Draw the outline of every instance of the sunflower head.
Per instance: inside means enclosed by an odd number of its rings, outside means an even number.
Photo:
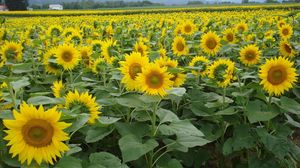
[[[53,25],[49,27],[47,31],[47,35],[51,37],[54,36],[52,37],[57,37],[61,35],[63,31],[61,30],[63,30],[61,26],[59,25]]]
[[[87,67],[91,66],[92,56],[91,58],[92,52],[92,47],[86,46],[80,48],[80,52],[81,58],[83,62]]]
[[[189,21],[187,21],[183,23],[181,27],[182,28],[181,32],[186,35],[191,35],[195,32],[196,28],[196,26],[193,22]]]
[[[59,74],[61,66],[57,64],[55,56],[57,50],[56,48],[52,48],[48,50],[43,56],[43,57],[42,61],[45,67],[46,72],[48,73],[57,74],[55,75]]]
[[[228,59],[219,59],[209,66],[209,75],[208,77],[215,81],[216,81],[217,85],[220,87],[224,88],[229,86],[231,82],[234,78],[234,62]]]
[[[9,129],[5,131],[8,135],[3,139],[9,141],[8,146],[11,146],[9,151],[14,157],[17,155],[22,164],[26,161],[29,166],[33,160],[40,165],[43,161],[47,163],[52,164],[57,160],[56,157],[62,157],[61,153],[63,153],[69,150],[68,146],[62,142],[69,139],[69,135],[62,130],[70,126],[71,125],[64,122],[58,122],[62,113],[58,112],[56,106],[50,109],[45,111],[42,105],[37,110],[33,105],[29,105],[24,102],[20,107],[20,112],[15,111],[14,109],[13,114],[15,119],[11,120],[3,120],[3,124]]]
[[[98,58],[96,59],[91,61],[91,65],[90,67],[93,73],[98,74],[100,72],[104,71],[107,65],[103,58]]]
[[[189,49],[186,43],[184,38],[181,36],[176,36],[173,41],[172,45],[172,49],[175,55],[179,56],[186,55],[189,53]]]
[[[153,95],[158,95],[162,96],[166,95],[166,90],[170,89],[174,83],[170,80],[173,76],[167,72],[167,68],[163,67],[161,67],[157,64],[151,63],[149,64],[143,68],[142,72],[137,76],[137,79],[136,79],[139,85],[139,90],[146,93],[146,94]]]
[[[218,35],[214,32],[209,31],[209,32],[203,35],[201,39],[201,47],[204,51],[206,53],[210,55],[216,55],[216,54],[219,50],[221,46],[220,41],[220,39]]]
[[[77,50],[77,49],[72,46],[73,45],[64,44],[58,47],[55,55],[57,64],[61,65],[65,70],[71,70],[75,68],[78,64],[80,59],[80,54]]]
[[[166,50],[164,48],[160,48],[158,51],[160,57],[162,58],[166,57]]]
[[[246,46],[240,50],[240,59],[242,63],[248,66],[256,64],[259,62],[261,54],[261,52],[257,46],[255,45],[248,45]]]
[[[295,51],[292,45],[286,40],[281,40],[279,46],[281,55],[285,57],[291,58],[295,56]]]
[[[234,29],[226,29],[223,33],[223,39],[229,43],[235,43],[236,41],[235,33]]]
[[[78,45],[82,43],[82,35],[77,31],[73,32],[72,34],[67,37],[67,42],[72,43],[70,44]]]
[[[3,61],[5,60],[13,62],[19,61],[18,62],[22,60],[23,54],[22,49],[23,51],[23,48],[21,44],[14,42],[5,42],[3,46],[2,47],[0,52],[2,60],[1,58],[0,62],[1,60]]]
[[[56,98],[61,98],[64,94],[65,90],[65,86],[63,85],[62,81],[55,81],[53,84],[52,88],[53,94]]]
[[[197,76],[200,75],[203,77],[207,75],[209,71],[208,70],[209,61],[206,57],[202,56],[197,56],[193,57],[193,58],[189,64],[190,67],[194,67],[198,69],[196,70],[192,70],[192,73]]]
[[[248,26],[245,22],[241,22],[237,24],[236,27],[236,31],[242,33],[246,32],[247,30],[248,32]]]
[[[134,46],[134,50],[135,52],[139,52],[142,56],[148,56],[148,48],[144,43],[142,40],[138,40],[135,44]]]
[[[277,57],[279,58],[273,58],[267,59],[265,64],[261,65],[259,73],[259,76],[261,80],[260,84],[263,85],[264,90],[266,90],[269,94],[270,95],[274,95],[278,96],[282,95],[285,91],[287,91],[292,88],[295,83],[296,83],[298,74],[297,75],[296,70],[293,66],[293,62],[289,61],[287,58],[281,57]]]
[[[102,51],[102,55],[105,60],[107,63],[112,64],[116,57],[116,47],[115,47],[117,43],[118,42],[111,39],[109,39],[107,40],[102,42],[101,51]]]
[[[121,65],[120,69],[123,76],[121,82],[126,85],[125,86],[127,90],[135,90],[139,89],[138,83],[136,79],[138,75],[142,72],[143,67],[145,67],[149,62],[149,61],[148,57],[143,56],[138,52],[133,52],[129,55],[125,55],[125,61],[120,61],[119,65],[120,64]]]
[[[288,25],[290,24],[286,24],[284,25],[279,29],[279,33],[281,37],[281,38],[286,39],[288,39],[292,36],[293,32],[292,26]]]

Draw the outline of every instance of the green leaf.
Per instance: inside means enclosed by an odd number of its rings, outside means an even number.
[[[193,125],[190,121],[186,120],[178,120],[173,122],[169,125],[166,125],[164,124],[160,126],[161,128],[161,130],[168,131],[167,135],[170,135],[175,134],[181,136],[181,135],[190,136],[204,136],[204,134]]]
[[[150,128],[147,124],[143,123],[125,123],[117,122],[114,124],[116,128],[121,135],[121,136],[125,136],[131,134],[132,134],[138,137],[142,137],[149,133],[150,132]]]
[[[70,149],[66,154],[68,156],[70,156],[71,155],[79,152],[82,151],[82,148],[80,147],[76,144],[70,144],[68,145]]]
[[[126,107],[130,107],[134,108],[135,107],[140,107],[142,108],[147,105],[141,100],[140,99],[140,95],[136,94],[129,94],[125,95],[116,99],[118,104],[119,104]]]
[[[154,139],[150,139],[143,143],[141,139],[138,138],[134,135],[130,134],[123,137],[119,140],[119,146],[121,150],[122,154],[123,162],[126,162],[136,160],[150,151],[154,149],[154,148],[158,146],[158,144]]]
[[[90,163],[93,165],[102,166],[104,168],[124,168],[129,167],[124,164],[122,164],[120,159],[113,155],[113,154],[105,152],[100,152],[98,153],[92,153],[89,157]]]
[[[73,132],[78,130],[84,126],[87,122],[89,118],[89,114],[81,114],[77,116],[75,120],[76,121],[73,121],[71,126],[65,130],[68,132]]]
[[[39,105],[54,104],[61,104],[63,103],[61,99],[53,98],[45,96],[34,96],[36,97],[32,97],[27,100],[28,103],[35,105]]]
[[[161,108],[159,109],[158,109],[156,113],[160,120],[160,123],[170,122],[177,121],[179,120],[176,114],[175,115],[172,111]]]
[[[98,141],[102,139],[108,135],[112,132],[113,132],[114,128],[115,127],[109,126],[111,127],[95,127],[91,129],[88,130],[87,135],[85,139],[86,142],[88,143],[92,143]]]
[[[8,110],[4,110],[6,111],[0,111],[0,119],[14,119],[14,117],[12,113],[12,111]]]
[[[259,100],[254,100],[256,101],[250,101],[246,107],[246,114],[250,122],[250,123],[254,123],[260,121],[267,121],[275,117],[279,114],[278,110],[279,109],[273,106],[270,107],[268,106],[263,102]]]
[[[29,78],[25,77],[22,77],[22,79],[16,81],[10,82],[10,84],[15,91],[17,91],[22,88],[27,86],[30,85]]]
[[[285,97],[281,97],[280,102],[280,108],[281,108],[286,111],[291,113],[299,115],[300,113],[300,104],[296,101],[292,99]]]
[[[167,91],[167,94],[174,95],[179,96],[177,97],[181,97],[186,93],[186,89],[182,87],[178,87],[180,88],[173,88]]]
[[[98,119],[99,123],[100,123],[104,125],[109,125],[114,123],[120,120],[122,118],[118,118],[106,116],[102,116]]]
[[[287,114],[285,114],[286,117],[288,121],[287,122],[293,126],[300,128],[300,123],[292,119],[294,118],[291,117]]]
[[[223,110],[219,111],[216,113],[214,114],[217,115],[231,115],[236,113],[239,112],[235,110],[234,107],[231,106]]]
[[[209,141],[198,136],[193,136],[185,135],[179,134],[181,135],[177,135],[177,139],[176,141],[180,144],[184,146],[189,148],[197,146],[202,146],[210,142],[211,141]]]
[[[56,164],[55,168],[82,168],[82,164],[80,163],[83,161],[79,159],[71,156],[64,156],[66,157],[61,158],[57,165]]]
[[[27,73],[33,71],[32,67],[32,63],[23,63],[19,64],[14,64],[12,67],[12,72],[16,74],[25,73]]]

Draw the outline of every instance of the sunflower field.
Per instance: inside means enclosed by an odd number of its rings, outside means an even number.
[[[0,14],[0,168],[20,167],[25,168],[169,168],[300,168],[300,88],[299,84],[300,64],[300,5],[295,4],[285,5],[272,5],[233,7],[219,7],[164,9],[132,10],[82,11],[52,11],[4,12]]]

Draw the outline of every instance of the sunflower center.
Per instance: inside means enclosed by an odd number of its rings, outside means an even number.
[[[247,50],[245,54],[245,59],[249,61],[251,61],[255,59],[256,55],[255,51],[251,50]]]
[[[278,25],[281,27],[286,24],[282,22]]]
[[[132,64],[129,68],[129,74],[131,78],[131,79],[135,80],[135,79],[139,72],[140,74],[142,72],[141,65],[137,63]]]
[[[291,53],[292,51],[291,47],[287,44],[284,44],[284,48],[286,52]]]
[[[144,52],[142,47],[140,46],[138,46],[137,50],[140,54],[141,53],[142,56]]]
[[[178,75],[176,72],[175,75],[174,73],[172,78],[170,78],[171,81],[175,81],[177,79]]]
[[[60,30],[56,28],[53,28],[51,32],[51,35],[55,36],[59,36],[60,34]]]
[[[287,35],[289,34],[289,30],[285,28],[285,29],[282,30],[282,34],[286,36]]]
[[[217,45],[217,41],[213,38],[208,38],[206,41],[206,46],[210,49],[214,49]]]
[[[176,46],[177,50],[179,51],[183,51],[184,49],[184,44],[182,42],[178,42]]]
[[[233,34],[232,33],[228,33],[226,37],[229,42],[232,42],[233,40]]]
[[[244,32],[245,31],[245,27],[243,26],[239,26],[238,29],[240,32]]]
[[[163,84],[163,76],[161,74],[157,73],[154,72],[153,74],[153,72],[149,74],[146,79],[146,84],[151,88],[155,89],[160,88]]]
[[[23,126],[22,131],[23,137],[26,143],[29,145],[36,147],[43,147],[48,145],[51,144],[53,135],[54,134],[54,130],[50,123],[47,122],[47,121],[40,119],[32,119]]]
[[[276,67],[271,67],[269,71],[268,70],[268,75],[267,79],[271,84],[276,85],[280,84],[286,80],[287,78],[287,73],[284,69],[284,67],[278,66],[274,66]]]
[[[64,51],[62,54],[62,59],[66,62],[71,62],[73,58],[72,53],[68,51]]]
[[[190,33],[192,29],[193,28],[189,25],[186,25],[184,28],[184,29],[186,33]]]

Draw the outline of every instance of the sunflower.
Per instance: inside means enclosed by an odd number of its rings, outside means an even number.
[[[186,35],[191,35],[195,32],[196,28],[196,26],[193,22],[189,21],[187,21],[183,23],[181,29],[182,27],[182,31],[181,32]]]
[[[88,123],[90,124],[94,124],[99,117],[99,113],[100,114],[102,113],[98,110],[102,107],[94,100],[97,99],[88,93],[89,92],[80,93],[76,90],[73,92],[69,91],[65,98],[65,107],[68,109],[70,109],[75,106],[80,106],[80,109],[79,109],[81,113],[87,113],[90,115],[89,118]]]
[[[65,88],[62,82],[63,81],[55,81],[54,83],[53,81],[52,92],[53,90],[53,95],[57,98],[61,98],[64,93],[64,88]]]
[[[235,43],[236,41],[235,33],[234,29],[226,29],[223,33],[223,39],[228,42],[231,43]]]
[[[115,49],[116,43],[118,41],[112,41],[114,40],[111,39],[107,40],[103,42],[102,43],[101,49],[102,53],[102,54],[104,58],[107,63],[112,64],[115,59],[115,51],[116,53]]]
[[[48,50],[43,56],[43,57],[42,61],[45,67],[46,72],[49,73],[55,74],[55,75],[59,74],[60,70],[60,66],[56,63],[55,55],[57,50],[57,48],[52,48]]]
[[[209,73],[208,77],[216,81],[218,86],[224,88],[229,86],[234,77],[233,73],[234,71],[234,62],[228,59],[219,59],[209,66]]]
[[[77,32],[79,30],[77,30],[72,27],[70,27],[66,28],[63,32],[63,34],[66,38],[67,37],[73,34],[73,32]]]
[[[100,52],[101,50],[101,48],[103,41],[99,40],[94,40],[92,41],[93,51],[96,52]]]
[[[287,24],[283,25],[279,30],[280,32],[279,33],[281,37],[281,38],[285,39],[289,39],[292,35],[293,34],[293,30],[291,26]]]
[[[221,46],[220,41],[220,39],[218,35],[214,32],[209,31],[209,32],[203,35],[201,39],[201,46],[205,53],[206,53],[210,55],[216,55],[216,54],[219,50]]]
[[[19,160],[23,164],[26,160],[29,166],[33,160],[39,165],[44,161],[47,163],[52,164],[57,160],[57,157],[61,157],[61,154],[69,150],[69,147],[62,142],[69,139],[69,135],[62,130],[72,125],[64,122],[59,122],[60,116],[61,118],[61,113],[57,111],[57,107],[56,106],[46,111],[44,109],[42,105],[38,109],[32,105],[29,105],[24,102],[20,107],[20,113],[13,109],[13,114],[15,119],[11,120],[3,120],[3,124],[9,129],[4,131],[8,134],[4,139],[10,142],[6,146],[11,146],[9,152],[14,158],[17,154]]]
[[[82,35],[77,31],[74,32],[70,35],[68,36],[66,41],[69,43],[71,43],[75,45],[78,45],[82,43]]]
[[[137,76],[136,81],[138,82],[140,90],[148,94],[153,95],[158,95],[162,96],[166,95],[166,90],[167,90],[171,88],[173,84],[174,83],[170,80],[173,76],[167,72],[167,68],[163,67],[162,69],[158,64],[150,63],[142,69],[142,72]]]
[[[164,48],[160,48],[158,51],[160,57],[164,58],[165,56],[166,58],[166,50]]]
[[[198,69],[197,70],[193,70],[192,73],[197,76],[197,75],[201,75],[203,77],[207,75],[209,71],[208,70],[209,61],[206,57],[202,56],[197,56],[193,57],[193,58],[189,64],[190,67],[194,67]]]
[[[177,25],[175,29],[174,30],[174,34],[177,36],[181,34],[182,34],[182,25]]]
[[[127,90],[136,90],[139,88],[138,85],[136,78],[138,75],[138,74],[142,72],[142,68],[148,64],[149,62],[149,61],[148,57],[146,57],[142,56],[139,52],[133,52],[129,55],[125,55],[125,61],[120,61],[120,63],[118,63],[122,66],[119,68],[124,76],[121,81],[125,86]]]
[[[148,56],[148,47],[144,44],[145,43],[140,40],[137,41],[139,42],[136,42],[134,46],[134,50],[135,52],[139,52],[142,56]]]
[[[242,33],[246,32],[247,30],[248,32],[248,26],[245,22],[241,22],[237,24],[236,27],[236,31]]]
[[[61,26],[59,25],[53,25],[49,27],[46,33],[47,33],[48,36],[53,37],[57,37],[61,35],[63,31],[61,30],[63,30]]]
[[[5,56],[4,58],[4,55],[0,53],[0,68],[4,66],[5,65],[7,60]]]
[[[172,45],[172,49],[175,55],[180,56],[189,54],[189,49],[186,43],[184,38],[180,36],[176,36],[173,41]]]
[[[92,59],[91,54],[92,56],[92,47],[88,46],[85,46],[81,47],[79,51],[80,51],[81,58],[84,64],[88,67],[92,66],[91,65]]]
[[[261,52],[257,46],[252,44],[246,46],[240,50],[240,59],[242,63],[248,66],[256,64],[259,62],[261,56]]]
[[[279,29],[286,24],[285,20],[279,20],[277,23],[277,25],[278,29]]]
[[[297,80],[297,76],[296,70],[293,66],[293,62],[290,62],[287,58],[281,57],[277,57],[279,58],[273,58],[267,59],[265,64],[261,65],[259,73],[259,76],[261,80],[260,84],[263,85],[264,90],[266,90],[269,94],[270,95],[274,95],[279,96],[283,94],[285,90],[286,91],[293,87],[293,86]]]
[[[291,58],[295,56],[295,52],[292,45],[286,40],[282,40],[279,45],[280,46],[279,49],[280,47],[280,52],[282,56]]]
[[[22,56],[23,52],[22,53],[23,48],[21,44],[14,42],[7,42],[9,41],[5,42],[1,49],[0,53],[2,56],[0,57],[3,57],[0,61],[4,62],[5,60],[8,61],[16,61],[20,62],[22,60]]]
[[[71,70],[75,68],[78,65],[80,57],[80,53],[71,45],[65,44],[60,46],[59,46],[55,55],[57,63],[58,64],[62,66],[65,70]]]
[[[178,87],[185,83],[184,82],[186,77],[186,75],[185,74],[177,72],[173,72],[172,69],[173,68],[177,68],[179,70],[181,69],[176,67],[178,66],[178,64],[177,60],[173,60],[167,57],[160,57],[160,58],[155,60],[155,64],[157,64],[161,67],[165,67],[168,68],[168,72],[170,72],[172,76],[170,79],[173,83],[174,88],[175,87]]]
[[[104,60],[102,59],[104,58],[97,58],[96,60],[92,60],[91,62],[91,66],[90,67],[93,73],[97,74],[102,71],[104,71],[105,67],[107,66]]]

